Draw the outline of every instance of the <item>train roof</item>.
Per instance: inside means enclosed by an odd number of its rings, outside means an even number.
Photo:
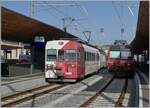
[[[130,50],[132,48],[128,45],[111,45],[110,48],[110,50]]]
[[[93,45],[92,45],[85,41],[79,38],[61,38],[58,40],[56,41],[62,40],[66,40],[75,41],[88,46],[95,48],[99,50],[101,49],[97,47]],[[53,39],[53,41],[54,41],[54,40]]]

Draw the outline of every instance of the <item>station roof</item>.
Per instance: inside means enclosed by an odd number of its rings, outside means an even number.
[[[20,42],[29,43],[33,42],[34,36],[45,36],[45,41],[57,39],[65,37],[65,33],[68,37],[66,38],[77,38],[75,36],[65,32],[60,29],[31,18],[18,13],[3,7],[1,8],[2,12],[1,14],[2,18],[2,39],[5,40],[16,41]],[[149,50],[149,1],[141,1],[140,3],[138,19],[136,34],[136,35],[132,42],[131,43],[132,49],[134,53],[142,53],[143,50]]]
[[[2,15],[1,13],[2,19],[2,40],[15,41],[26,43],[30,43],[34,41],[34,36],[45,36],[45,39],[46,41],[51,40],[62,38],[66,36],[67,34],[67,38],[78,38],[68,33],[66,33],[62,30],[53,26],[49,25],[34,19],[23,15],[19,13],[15,12],[4,7],[2,7],[1,9],[2,11]]]
[[[149,1],[141,1],[140,3],[139,12],[137,26],[136,33],[135,37],[131,43],[132,48],[133,52],[139,54],[137,53],[142,53],[142,51],[147,50],[149,50]]]

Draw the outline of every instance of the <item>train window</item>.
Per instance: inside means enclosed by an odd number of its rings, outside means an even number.
[[[64,50],[59,50],[58,53],[58,61],[64,61]]]
[[[66,50],[66,61],[76,61],[76,51],[74,50]]]
[[[91,61],[91,53],[89,53],[89,61]]]
[[[84,61],[86,61],[86,52],[84,52]]]
[[[90,60],[87,58],[89,58],[89,54],[90,53],[86,52],[86,61]]]
[[[97,61],[99,61],[99,54],[97,52]]]
[[[88,61],[88,52],[86,52],[86,61]]]
[[[97,54],[95,52],[94,57],[94,61],[97,61],[96,56]]]
[[[56,61],[56,57],[57,53],[56,49],[48,49],[47,52],[47,61]]]
[[[92,58],[92,53],[90,53],[90,61],[92,61],[93,57]]]
[[[82,50],[81,55],[81,61],[85,61],[84,58],[84,52]]]
[[[90,61],[90,53],[88,51],[88,61]]]
[[[91,57],[90,55],[91,59],[89,60],[93,61],[93,53],[90,53]]]
[[[110,51],[110,58],[114,59],[119,58],[120,58],[120,51]]]
[[[92,61],[94,61],[94,53],[92,53]]]
[[[127,58],[131,57],[131,52],[129,51],[121,51],[121,59],[129,59]]]
[[[93,53],[93,61],[95,61],[95,53]]]
[[[89,53],[89,61],[93,60],[92,59],[92,55],[93,54]]]
[[[92,61],[92,53],[90,53],[90,61]]]

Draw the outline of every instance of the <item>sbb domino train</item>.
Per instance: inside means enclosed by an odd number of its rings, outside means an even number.
[[[45,78],[46,82],[55,82],[59,81],[66,82],[74,82],[78,79],[84,78],[87,74],[90,74],[97,71],[102,67],[105,67],[107,63],[106,60],[104,52],[103,52],[97,48],[83,42],[76,40],[72,40],[65,39],[61,40],[58,40],[48,41],[46,45],[45,60]]]
[[[133,66],[134,62],[133,57],[131,53],[130,48],[128,45],[114,45],[110,46],[110,47],[108,51],[108,59],[107,64],[109,72],[113,74],[118,77],[131,77],[131,79],[134,75]]]

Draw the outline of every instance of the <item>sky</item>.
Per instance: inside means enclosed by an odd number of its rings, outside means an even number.
[[[31,10],[30,6],[31,2],[29,1],[3,1],[1,5],[5,7],[20,13],[26,16],[28,16],[41,21],[50,25],[52,25],[58,28],[63,29],[64,25],[67,26],[67,32],[79,37],[84,40],[86,40],[85,35],[82,33],[85,31],[90,31],[91,33],[91,38],[90,43],[100,45],[112,44],[115,40],[125,39],[129,43],[133,40],[136,32],[137,21],[138,17],[139,1],[36,1],[32,2],[33,6]],[[125,29],[124,30],[123,35],[121,35],[121,28]],[[65,19],[65,24],[64,24],[62,19]],[[73,20],[71,22],[71,19],[75,19]],[[33,12],[33,14],[29,13]]]

